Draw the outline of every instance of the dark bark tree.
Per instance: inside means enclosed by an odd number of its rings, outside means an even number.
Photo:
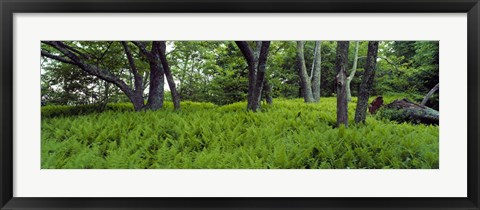
[[[262,41],[261,46],[260,55],[259,53],[258,60],[257,73],[254,92],[253,91],[254,96],[254,100],[251,103],[251,110],[256,112],[259,108],[260,110],[262,91],[264,83],[266,68],[266,64],[269,50],[270,42],[271,41]]]
[[[251,103],[254,99],[254,95],[253,92],[255,87],[256,77],[256,59],[254,53],[246,41],[235,41],[236,44],[242,53],[247,62],[248,70],[248,79],[249,83],[248,83],[247,104],[247,110],[251,110]]]
[[[139,48],[141,53],[146,57],[149,63],[150,69],[150,82],[147,103],[145,107],[147,109],[155,110],[159,109],[163,107],[164,97],[164,71],[163,67],[161,63],[159,52],[160,52],[160,43],[156,41],[152,42],[152,46],[150,51],[147,50],[145,44],[142,42],[136,41],[132,42]]]
[[[264,87],[262,91],[262,95],[264,99],[265,99],[267,104],[271,104],[273,103],[272,88],[270,83],[269,82],[267,77],[265,77],[264,83]]]
[[[56,55],[52,53],[42,49],[41,51],[41,55],[61,62],[70,64],[78,67],[82,70],[89,74],[97,77],[105,81],[113,84],[119,88],[129,99],[133,103],[135,110],[140,111],[143,107],[143,98],[141,94],[137,90],[130,87],[123,81],[115,75],[109,71],[101,68],[97,65],[91,64],[93,62],[89,62],[91,56],[89,56],[83,53],[71,46],[69,46],[63,42],[59,41],[43,41],[42,43],[46,44],[50,46],[59,51],[62,55]],[[132,68],[130,71],[134,71]]]
[[[336,80],[337,92],[336,90],[337,98],[337,126],[340,126],[342,123],[346,128],[348,125],[348,105],[346,89],[347,74],[346,70],[348,63],[348,57],[349,41],[338,41],[337,43],[336,56],[335,67],[337,75],[336,76]]]
[[[374,78],[375,78],[375,74],[377,59],[378,50],[379,42],[377,41],[370,41],[368,44],[368,49],[366,61],[365,70],[362,81],[360,85],[359,93],[356,110],[355,117],[355,123],[364,123],[366,119],[366,114],[368,106],[368,101],[373,84]]]
[[[300,79],[300,86],[302,93],[303,98],[304,96],[304,101],[307,103],[314,102],[314,100],[312,92],[312,88],[310,80],[307,71],[304,56],[304,46],[305,42],[303,41],[297,41],[297,67]]]
[[[270,41],[257,42],[257,50],[255,51],[252,50],[246,41],[237,41],[235,42],[241,51],[247,62],[249,71],[248,74],[249,84],[248,88],[247,105],[247,110],[256,111],[260,108],[261,103],[261,98],[265,75],[266,65],[270,43]],[[258,52],[258,56],[256,55]]]
[[[159,51],[160,58],[169,87],[171,92],[173,104],[174,104],[174,109],[176,110],[180,109],[180,96],[176,88],[176,87],[173,76],[171,72],[169,64],[166,58],[166,45],[165,41],[160,41],[160,49],[159,47],[160,53]]]
[[[315,44],[314,57],[314,61],[312,66],[311,77],[312,92],[313,98],[315,102],[319,102],[320,98],[321,77],[321,41],[316,41]]]
[[[130,69],[133,75],[134,79],[134,98],[132,102],[134,105],[135,110],[139,110],[143,108],[144,107],[143,92],[143,78],[139,73],[134,60],[127,42],[123,41],[122,40],[122,44],[124,48],[130,67]]]

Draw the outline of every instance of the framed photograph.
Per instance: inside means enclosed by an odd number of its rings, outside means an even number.
[[[172,1],[162,0],[142,1],[120,0],[86,1],[1,1],[1,80],[0,209],[278,209],[389,209],[479,209],[479,146],[478,142],[479,94],[479,0],[357,1],[301,1],[283,0],[235,1],[197,0]]]

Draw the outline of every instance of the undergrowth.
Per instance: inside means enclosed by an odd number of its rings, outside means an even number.
[[[262,111],[257,113],[247,112],[245,101],[224,106],[217,106],[207,103],[182,102],[182,110],[173,112],[169,103],[163,110],[141,112],[110,110],[100,113],[92,113],[87,115],[46,117],[42,118],[42,168],[47,169],[213,169],[357,169],[361,168],[376,169],[410,169],[417,168],[434,169],[439,168],[439,126],[403,124],[382,120],[368,115],[365,125],[356,125],[353,121],[356,97],[349,105],[349,127],[336,127],[336,98],[322,98],[319,104],[306,104],[300,99],[291,100],[275,99],[273,105],[262,105]],[[383,98],[387,103],[395,99]]]

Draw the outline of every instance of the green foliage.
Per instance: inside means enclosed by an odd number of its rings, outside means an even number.
[[[379,58],[377,68],[374,90],[376,94],[382,94],[390,92],[405,92],[424,95],[439,82],[439,41],[398,41],[388,42],[381,42],[379,53]],[[435,107],[438,107],[438,104],[431,104]]]
[[[262,104],[262,111],[255,113],[246,111],[246,102],[239,102],[223,106],[216,106],[210,103],[183,102],[181,111],[171,112],[171,103],[165,103],[165,109],[155,111],[133,112],[108,111],[73,117],[42,118],[41,132],[42,142],[42,169],[55,168],[80,168],[179,169],[211,168],[250,169],[295,169],[348,168],[352,169],[367,168],[371,169],[394,168],[398,169],[409,168],[439,168],[439,126],[416,125],[405,123],[399,124],[368,116],[365,125],[354,125],[353,119],[356,97],[349,106],[350,127],[335,128],[336,120],[336,98],[323,98],[320,104],[305,104],[302,99],[287,100],[277,98],[273,105]],[[384,97],[385,102],[393,101],[394,97]]]
[[[41,113],[42,119],[48,118],[59,117],[67,117],[81,115],[85,115],[94,113],[98,113],[106,111],[114,111],[119,112],[130,111],[134,111],[133,105],[130,103],[117,103],[113,104],[107,104],[106,106],[100,105],[95,105],[91,104],[85,105],[70,106],[62,105],[57,105],[45,106],[41,107]]]
[[[183,101],[211,102],[219,105],[223,105],[246,100],[248,85],[248,76],[247,63],[234,41],[167,41],[167,57],[178,91]],[[372,95],[384,95],[397,92],[424,95],[439,82],[439,41],[382,41],[379,48],[375,81]],[[75,66],[43,57],[42,64],[41,88],[42,92],[42,105],[69,105],[102,104],[124,102],[130,102],[124,93],[116,86],[87,73]],[[296,46],[295,41],[272,41],[270,46],[265,75],[272,89],[271,95],[275,98],[297,98],[301,96],[296,58]],[[107,71],[123,81],[133,89],[133,77],[122,44],[117,41],[67,41],[66,44],[77,49],[88,57],[85,62],[96,65]],[[335,65],[336,41],[321,41],[321,93],[322,97],[334,96],[336,89],[334,63]],[[148,95],[149,71],[149,63],[134,44],[128,42],[131,52],[140,75],[143,79],[144,95]],[[361,82],[365,64],[368,41],[360,41],[358,65],[356,74],[350,84],[352,96],[356,96]],[[314,56],[314,41],[306,41],[304,51],[306,64],[309,74],[311,69]],[[353,65],[355,45],[351,44],[349,50],[349,59],[348,72]],[[56,55],[62,55],[58,51],[46,44],[41,44],[42,49]],[[438,95],[435,95],[427,106],[438,109]],[[151,49],[150,42],[145,42],[147,49]],[[165,97],[169,100],[170,95],[165,92]]]

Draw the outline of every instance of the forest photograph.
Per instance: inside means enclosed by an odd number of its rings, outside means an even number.
[[[142,41],[41,41],[40,71],[41,97],[41,169],[439,169],[439,41],[328,40],[218,41]]]

